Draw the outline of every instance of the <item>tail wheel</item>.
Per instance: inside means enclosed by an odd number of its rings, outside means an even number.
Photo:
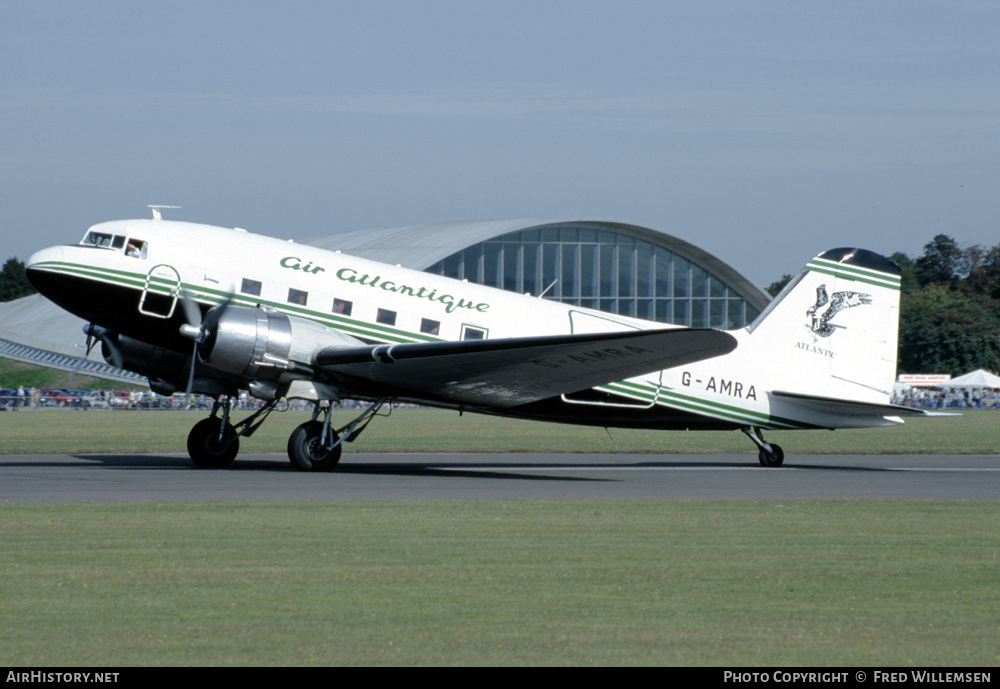
[[[298,426],[292,433],[288,442],[288,456],[295,468],[301,471],[330,471],[339,463],[343,447],[339,444],[332,448],[325,447],[324,424],[319,421],[309,421]]]
[[[770,444],[771,452],[768,452],[763,449],[760,450],[759,455],[759,461],[762,466],[767,467],[777,467],[782,465],[784,458],[784,454],[782,449],[778,444]]]
[[[226,422],[222,427],[222,434],[220,439],[220,426],[223,422],[217,418],[207,418],[195,424],[188,436],[187,446],[190,457],[197,466],[207,468],[221,468],[227,466],[233,462],[239,451],[239,439],[232,425]]]

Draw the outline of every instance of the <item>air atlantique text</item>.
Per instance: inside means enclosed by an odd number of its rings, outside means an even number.
[[[810,671],[806,672],[786,671],[762,672],[744,672],[724,671],[723,682],[761,682],[790,683],[813,682],[864,682],[870,679],[866,671],[850,672],[820,672]],[[875,670],[871,672],[870,680],[879,683],[991,683],[991,673],[974,671],[965,672],[947,671],[930,671],[912,670],[908,672],[892,672]]]

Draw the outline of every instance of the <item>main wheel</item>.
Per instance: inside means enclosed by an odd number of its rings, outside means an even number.
[[[319,421],[309,421],[298,426],[292,433],[288,442],[288,455],[295,468],[301,471],[330,471],[339,463],[342,452],[342,445],[338,445],[331,449],[324,446],[323,428],[324,424]]]
[[[189,455],[197,466],[207,468],[219,468],[227,466],[233,462],[239,451],[239,439],[232,425],[226,423],[223,429],[221,441],[219,436],[221,420],[217,418],[207,418],[195,424],[188,436],[187,444]]]
[[[777,467],[782,465],[784,457],[782,448],[779,445],[771,443],[770,445],[772,452],[769,453],[762,449],[759,451],[759,461],[762,466],[767,467]]]

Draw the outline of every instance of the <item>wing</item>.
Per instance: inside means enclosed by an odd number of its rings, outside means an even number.
[[[316,365],[342,379],[349,387],[352,381],[363,388],[372,384],[400,395],[431,401],[442,401],[498,407],[512,407],[621,380],[652,371],[678,366],[728,353],[736,348],[736,339],[724,332],[712,330],[670,329],[662,330],[467,341],[348,347],[329,347],[318,352],[314,359]]]

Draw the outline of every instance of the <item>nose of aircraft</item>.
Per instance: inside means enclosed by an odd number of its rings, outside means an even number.
[[[26,263],[26,271],[29,282],[44,295],[49,296],[47,289],[50,283],[46,278],[64,259],[64,247],[57,246],[43,249],[36,252],[29,257]]]

